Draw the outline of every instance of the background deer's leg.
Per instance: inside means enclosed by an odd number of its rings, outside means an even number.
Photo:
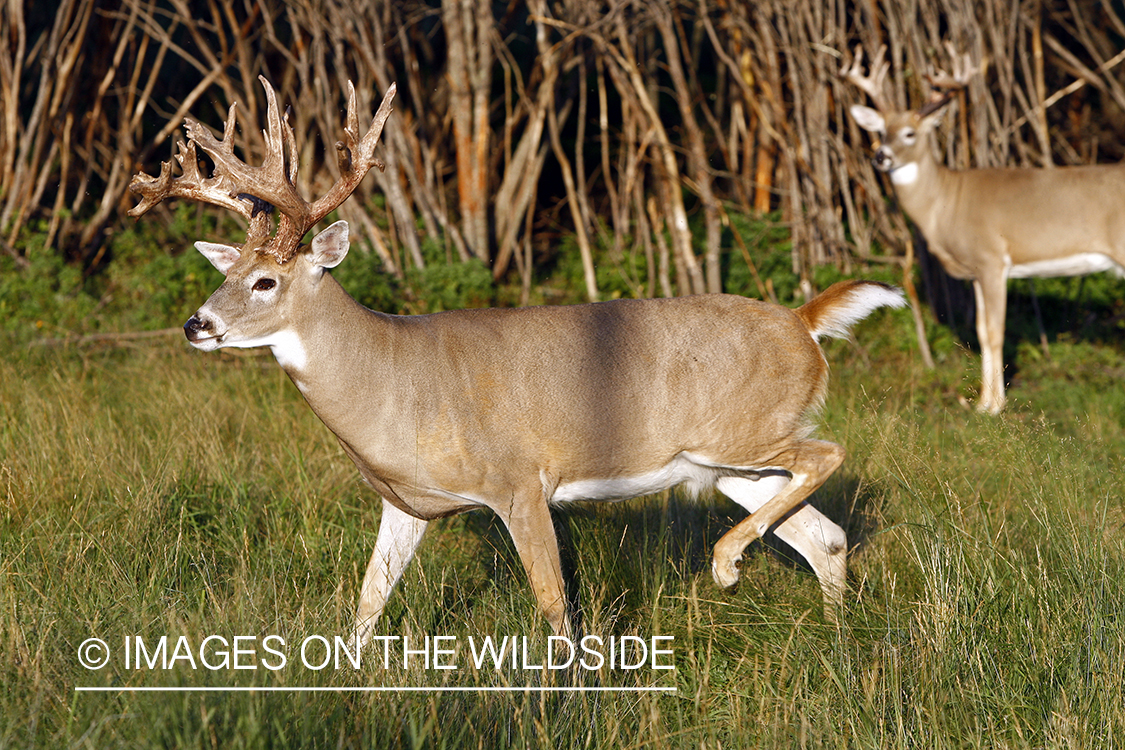
[[[796,508],[783,518],[773,530],[777,536],[804,557],[818,577],[829,613],[842,606],[846,574],[847,539],[845,532],[806,501],[802,501]],[[781,491],[789,481],[789,476],[767,475],[756,481],[740,477],[727,477],[719,479],[716,488],[752,513]]]
[[[824,482],[843,462],[845,452],[841,446],[826,441],[804,440],[782,455],[776,463],[786,467],[792,475],[790,481],[749,516],[724,535],[715,546],[712,567],[713,578],[720,587],[730,588],[737,582],[739,575],[737,564],[745,547],[783,519]],[[786,533],[795,532],[797,527],[789,526]],[[825,579],[821,578],[823,588]]]
[[[361,588],[356,618],[355,637],[358,647],[365,645],[370,638],[373,629],[384,608],[391,591],[398,581],[407,565],[413,557],[429,522],[412,517],[383,498],[381,519],[375,548],[367,568]]]
[[[548,505],[540,490],[536,490],[536,498],[514,498],[508,511],[499,513],[509,532],[527,574],[536,599],[554,634],[569,637],[571,633],[563,578],[561,570],[559,547]]]
[[[978,410],[995,415],[1003,409],[1005,402],[1003,349],[1007,288],[1007,274],[998,269],[993,273],[982,273],[973,283],[976,305],[976,325],[982,360],[982,384]]]

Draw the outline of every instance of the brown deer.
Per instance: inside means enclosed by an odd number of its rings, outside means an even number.
[[[1121,272],[1125,263],[1125,164],[1092,165],[1050,168],[984,168],[959,171],[947,169],[935,159],[931,136],[954,93],[965,86],[977,71],[966,58],[954,56],[954,74],[940,72],[927,78],[935,93],[918,111],[896,111],[884,105],[884,84],[889,67],[881,48],[874,58],[871,75],[861,75],[863,50],[857,47],[852,64],[840,74],[870,96],[877,109],[854,104],[849,113],[860,127],[877,135],[874,166],[889,176],[901,207],[925,237],[929,249],[952,277],[973,281],[976,305],[976,326],[982,358],[982,383],[978,410],[997,415],[1005,404],[1002,352],[1008,279],[1080,275],[1110,270]]]
[[[506,525],[549,626],[560,636],[571,632],[550,504],[626,498],[685,484],[692,493],[715,487],[751,513],[717,542],[713,560],[713,577],[724,588],[736,584],[743,549],[770,528],[807,559],[818,577],[831,616],[844,600],[847,543],[844,531],[806,501],[842,463],[843,447],[808,437],[826,389],[827,367],[817,337],[845,335],[850,326],[878,307],[903,305],[900,291],[875,282],[841,282],[796,310],[725,294],[658,300],[622,300],[571,306],[468,310],[416,316],[392,316],[364,309],[329,274],[349,249],[347,223],[336,222],[302,245],[303,234],[346,198],[376,161],[374,153],[395,90],[388,91],[369,131],[360,139],[352,90],[343,142],[337,144],[340,177],[325,196],[308,204],[294,186],[297,169],[293,134],[264,78],[268,104],[267,156],[262,167],[250,167],[232,156],[233,106],[221,142],[190,118],[177,154],[183,174],[175,179],[167,162],[156,179],[140,173],[131,184],[142,200],[130,213],[138,217],[165,197],[183,197],[228,207],[248,219],[248,238],[240,247],[199,241],[196,245],[226,279],[184,326],[189,343],[204,352],[223,347],[267,347],[383,501],[378,538],[360,591],[355,634],[359,646],[365,642],[431,520],[480,508],[491,508]],[[196,145],[214,161],[213,177],[205,177],[197,166]],[[273,235],[266,203],[280,211],[279,227]]]

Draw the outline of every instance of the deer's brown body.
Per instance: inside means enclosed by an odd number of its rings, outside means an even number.
[[[712,573],[724,587],[737,582],[737,562],[745,546],[771,527],[810,561],[832,608],[842,603],[847,543],[843,531],[805,501],[844,459],[841,446],[809,438],[813,414],[825,394],[828,370],[816,338],[841,334],[876,307],[903,304],[899,291],[871,282],[842,282],[796,311],[734,296],[710,295],[668,300],[627,300],[563,307],[459,311],[423,316],[390,316],[364,309],[328,273],[348,252],[347,224],[339,221],[316,236],[310,245],[262,252],[202,242],[196,245],[226,277],[225,281],[184,327],[197,349],[268,346],[321,420],[333,431],[365,480],[384,497],[379,534],[360,594],[356,631],[360,644],[368,638],[396,581],[413,555],[430,520],[482,507],[493,510],[508,528],[542,610],[556,633],[569,632],[558,550],[549,510],[551,503],[626,498],[686,483],[696,491],[716,487],[752,512],[717,544]]]
[[[604,500],[614,496],[612,482],[657,472],[686,452],[714,465],[766,467],[807,426],[806,415],[822,395],[827,370],[816,346],[793,347],[799,336],[810,341],[807,329],[792,311],[737,297],[716,296],[667,300],[626,300],[574,306],[462,311],[415,317],[395,317],[370,313],[341,316],[329,322],[309,321],[316,354],[304,368],[286,367],[313,408],[347,446],[365,476],[402,509],[428,520],[485,504],[500,512],[513,495],[532,489],[547,501],[570,483],[605,482]],[[333,388],[330,368],[354,373],[375,391],[363,397],[364,419],[349,418],[356,402],[343,384]],[[755,385],[763,381],[776,383],[766,404],[756,398]],[[327,344],[337,326],[347,326],[348,336]],[[441,364],[425,373],[419,372],[419,363]],[[705,394],[696,387],[701,381],[711,386]]]

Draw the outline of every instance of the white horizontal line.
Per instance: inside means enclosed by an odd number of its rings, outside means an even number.
[[[456,686],[434,687],[412,686],[404,687],[382,686],[335,687],[323,686],[228,686],[210,687],[138,686],[134,687],[90,686],[75,686],[74,692],[436,692],[639,692],[678,692],[676,687],[643,686],[639,687],[572,687],[494,686],[474,687]]]

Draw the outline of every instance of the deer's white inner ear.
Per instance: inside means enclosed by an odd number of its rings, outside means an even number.
[[[333,268],[343,260],[349,250],[349,229],[346,221],[340,220],[331,225],[315,236],[312,242],[310,260],[317,266],[327,268]]]
[[[221,244],[198,241],[194,245],[212,264],[219,271],[225,276],[229,270],[240,257],[240,251],[235,247]]]
[[[880,133],[885,131],[885,120],[879,112],[869,107],[861,105],[853,105],[850,109],[851,116],[860,127],[870,132]]]

